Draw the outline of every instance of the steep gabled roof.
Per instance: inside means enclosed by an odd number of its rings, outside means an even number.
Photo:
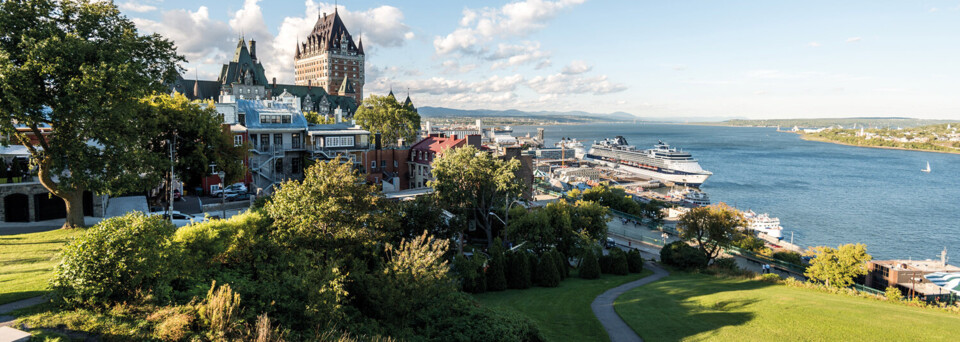
[[[352,82],[348,81],[350,79],[345,77],[338,91],[338,95],[351,94],[355,93],[355,91]]]
[[[337,11],[328,15],[324,15],[319,18],[311,32],[303,43],[299,43],[298,47],[302,46],[303,50],[308,50],[308,47],[317,46],[322,50],[340,50],[342,44],[346,44],[345,48],[348,52],[352,52],[363,55],[362,49],[356,44],[339,15]]]
[[[228,64],[224,64],[218,80],[222,85],[229,85],[235,83],[245,83],[241,75],[245,71],[252,72],[252,80],[254,84],[263,85],[269,84],[262,65],[259,61],[255,61],[250,54],[245,39],[241,37],[238,42],[233,58]]]

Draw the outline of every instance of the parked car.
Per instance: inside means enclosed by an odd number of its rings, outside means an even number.
[[[604,248],[607,249],[613,248],[616,247],[616,243],[614,239],[607,237],[604,243]]]
[[[245,201],[250,199],[250,195],[248,193],[244,192],[242,193],[238,193],[229,195],[224,199],[229,202],[238,201]]]
[[[222,189],[216,189],[211,192],[210,196],[214,197],[229,196],[236,194],[245,193],[249,192],[247,188],[244,184],[240,183],[236,183],[226,187]]]
[[[174,211],[170,212],[155,212],[150,214],[162,216],[166,220],[171,220],[174,225],[178,228],[186,226],[194,223],[199,222],[205,221],[205,218],[182,213],[178,211]]]

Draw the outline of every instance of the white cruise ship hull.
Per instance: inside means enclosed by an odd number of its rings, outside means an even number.
[[[759,232],[761,232],[771,237],[776,238],[782,238],[782,229],[778,229],[756,228],[752,227],[749,229]]]
[[[668,173],[636,167],[594,158],[592,158],[593,161],[613,167],[625,171],[661,181],[671,182],[680,185],[684,185],[694,187],[698,187],[702,184],[712,175],[711,173],[695,174],[678,174]]]

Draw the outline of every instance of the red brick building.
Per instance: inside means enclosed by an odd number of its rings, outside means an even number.
[[[354,98],[357,104],[361,103],[363,98],[364,72],[364,61],[365,57],[361,38],[356,43],[336,11],[332,14],[323,13],[318,19],[312,31],[303,42],[298,42],[295,54],[295,81],[297,85],[304,86],[308,85],[324,89],[329,95],[348,96]]]

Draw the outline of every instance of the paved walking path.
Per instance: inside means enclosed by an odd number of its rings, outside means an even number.
[[[658,280],[670,274],[650,261],[644,265],[655,273],[654,274],[635,281],[618,286],[607,291],[600,295],[592,302],[591,307],[593,312],[609,335],[610,341],[614,342],[629,341],[643,341],[622,319],[615,311],[614,306],[614,301],[625,292],[632,289]]]
[[[7,326],[11,326],[16,318],[7,314],[13,311],[25,308],[43,303],[46,299],[41,296],[39,296],[18,301],[0,305],[0,327]]]

